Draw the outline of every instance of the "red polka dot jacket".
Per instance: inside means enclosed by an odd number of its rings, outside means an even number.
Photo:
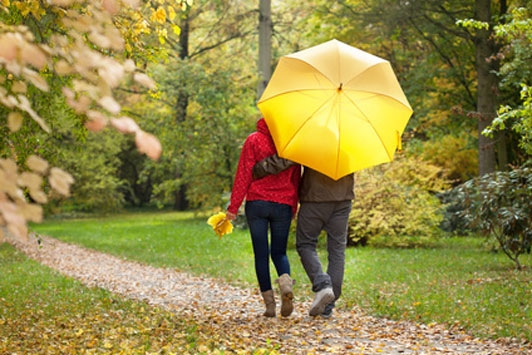
[[[257,131],[248,136],[243,146],[234,182],[228,211],[236,214],[244,199],[248,201],[260,200],[269,201],[291,205],[294,215],[297,210],[298,194],[298,188],[301,175],[301,169],[299,165],[293,166],[275,175],[271,175],[258,179],[252,179],[252,169],[254,164],[271,155],[276,154],[276,149],[265,121],[262,117],[257,123]]]

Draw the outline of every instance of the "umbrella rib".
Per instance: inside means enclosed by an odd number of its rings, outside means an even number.
[[[389,98],[412,110],[410,106],[409,108],[409,104],[406,104],[400,100],[390,95],[383,93],[372,91],[365,90],[361,89],[352,89],[344,88],[345,91],[360,92],[364,92],[373,94],[376,96],[383,96]]]
[[[340,47],[338,43],[334,43],[336,44],[337,54],[337,60],[338,76],[338,80],[340,83],[336,83],[341,85],[341,70],[340,51]]]
[[[382,62],[374,63],[370,65],[345,82],[346,87],[350,82],[351,82],[364,73],[369,70],[380,64],[388,62],[390,61],[384,60]]]
[[[322,103],[317,109],[312,112],[298,128],[292,135],[290,139],[285,145],[282,150],[283,153],[286,148],[288,146],[289,146],[292,141],[299,132],[312,117],[312,116],[328,103],[334,96],[334,93],[333,95]],[[281,154],[281,151],[277,153]]]
[[[303,63],[309,66],[315,70],[315,72],[320,74],[334,86],[336,86],[337,85],[332,78],[331,78],[323,73],[319,68],[314,65],[310,63],[305,60],[299,59],[301,58],[287,56],[287,58],[289,58]]]
[[[341,127],[340,110],[337,110],[338,134],[338,139],[337,152],[336,167],[335,172],[336,170],[336,176],[340,175],[339,174],[340,158],[341,140],[341,136],[340,131],[341,133]],[[341,96],[340,96],[336,99],[339,100],[341,99]],[[344,96],[346,95],[341,95]]]
[[[360,108],[349,96],[345,95],[349,101],[353,104],[366,119],[370,126],[374,131],[376,135],[379,139],[381,142],[382,146],[383,146],[386,153],[390,160],[391,162],[393,159],[393,158],[389,153],[387,150],[383,140],[382,139],[373,125],[372,125],[370,120]]]

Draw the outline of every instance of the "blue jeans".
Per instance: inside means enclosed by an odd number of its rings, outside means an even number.
[[[267,201],[257,200],[255,201],[247,201],[245,207],[245,212],[250,231],[255,259],[255,269],[261,292],[265,292],[272,289],[270,274],[269,261],[270,255],[279,276],[285,273],[290,274],[290,267],[286,252],[288,238],[292,215],[292,208],[288,205]],[[268,228],[270,228],[271,236],[271,246],[270,248],[268,237]]]

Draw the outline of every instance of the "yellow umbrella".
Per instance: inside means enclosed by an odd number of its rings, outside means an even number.
[[[258,104],[272,135],[279,156],[312,168],[336,180],[355,171],[383,163],[392,161],[396,149],[400,143],[400,137],[413,111],[402,90],[388,61],[336,40],[332,40],[281,58]]]

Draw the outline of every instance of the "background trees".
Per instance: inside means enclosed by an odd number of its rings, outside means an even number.
[[[40,220],[40,205],[55,194],[53,183],[42,180],[50,171],[34,161],[37,156],[71,173],[74,179],[71,198],[47,205],[50,212],[70,210],[111,210],[124,206],[168,206],[178,209],[224,207],[230,190],[241,144],[252,129],[260,114],[255,107],[259,83],[263,80],[257,63],[259,58],[259,1],[229,0],[210,1],[70,0],[30,1],[2,0],[0,39],[0,134],[2,165],[2,224],[21,225],[15,216],[26,207],[25,219]],[[403,166],[433,167],[441,186],[456,186],[480,174],[524,164],[531,156],[530,29],[531,1],[487,0],[469,1],[313,0],[303,3],[292,0],[271,2],[271,31],[272,69],[280,56],[335,38],[390,60],[415,111],[404,134],[404,156],[385,175],[391,186],[399,186],[402,206],[375,207],[386,211],[407,209],[413,203],[409,196],[423,186],[407,183],[410,178]],[[363,189],[385,172],[377,170],[360,173]],[[63,173],[55,190],[67,193],[71,177]],[[441,218],[437,199],[430,222],[436,224]],[[437,190],[425,189],[428,204]],[[362,220],[353,219],[353,230],[357,230]],[[142,153],[161,158],[155,163]],[[31,167],[23,165],[31,155]],[[392,228],[401,232],[404,225]]]

